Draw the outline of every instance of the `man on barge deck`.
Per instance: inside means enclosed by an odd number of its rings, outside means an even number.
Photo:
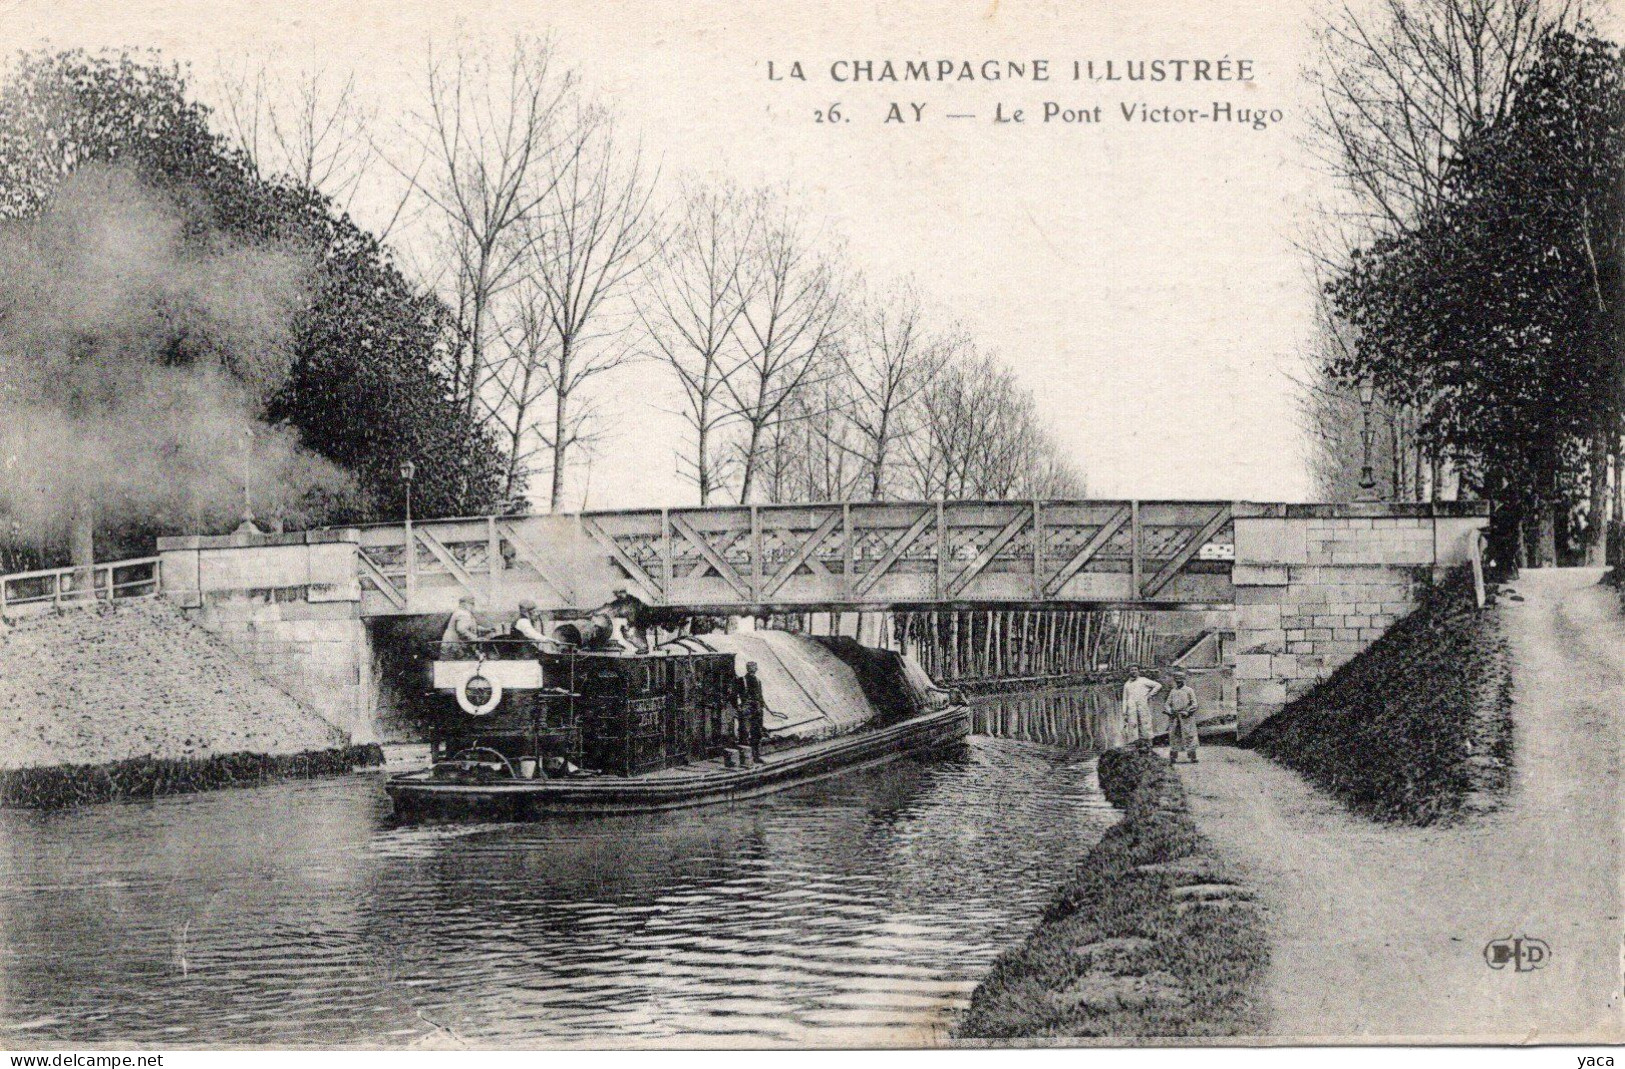
[[[736,702],[739,712],[740,743],[749,745],[754,762],[762,763],[761,746],[765,728],[765,701],[757,663],[753,661],[746,663],[746,675],[738,678],[736,686]]]
[[[478,643],[489,636],[490,631],[479,626],[474,614],[475,598],[465,595],[459,599],[458,608],[451,615],[443,632],[440,645],[440,657],[453,660],[464,660],[480,658]]]

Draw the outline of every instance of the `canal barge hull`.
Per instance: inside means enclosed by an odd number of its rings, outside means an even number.
[[[769,751],[761,764],[729,769],[720,759],[629,777],[606,775],[532,780],[514,779],[475,784],[434,780],[432,770],[400,774],[389,778],[385,786],[398,816],[407,819],[442,819],[529,820],[565,814],[602,815],[654,812],[751,799],[858,769],[962,743],[971,732],[970,708],[958,704],[881,727],[864,729],[851,734]]]

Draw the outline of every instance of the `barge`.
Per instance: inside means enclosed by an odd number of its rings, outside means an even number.
[[[400,819],[533,820],[568,814],[598,815],[654,812],[743,800],[962,743],[971,732],[971,712],[961,697],[936,687],[916,665],[896,653],[862,647],[849,640],[813,639],[777,631],[683,639],[647,652],[540,652],[528,642],[496,641],[431,661],[431,767],[390,777],[385,787]],[[759,665],[765,707],[759,756],[747,743],[748,700],[741,676],[747,663]]]

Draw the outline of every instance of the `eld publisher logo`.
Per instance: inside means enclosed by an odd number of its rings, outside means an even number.
[[[1530,972],[1544,967],[1550,960],[1550,948],[1543,940],[1526,937],[1509,937],[1492,940],[1484,947],[1484,958],[1491,969],[1500,970],[1511,966],[1515,972]]]

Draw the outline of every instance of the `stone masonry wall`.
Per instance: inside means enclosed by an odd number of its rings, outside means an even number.
[[[160,539],[165,596],[334,726],[356,744],[378,741],[373,724],[374,684],[369,637],[359,615],[360,601],[354,531]]]
[[[1243,735],[1346,663],[1416,606],[1422,592],[1445,571],[1470,559],[1471,541],[1487,523],[1487,509],[1476,503],[1251,506],[1246,515],[1239,509],[1236,521],[1236,562],[1233,573],[1237,619],[1236,681],[1239,728]]]

